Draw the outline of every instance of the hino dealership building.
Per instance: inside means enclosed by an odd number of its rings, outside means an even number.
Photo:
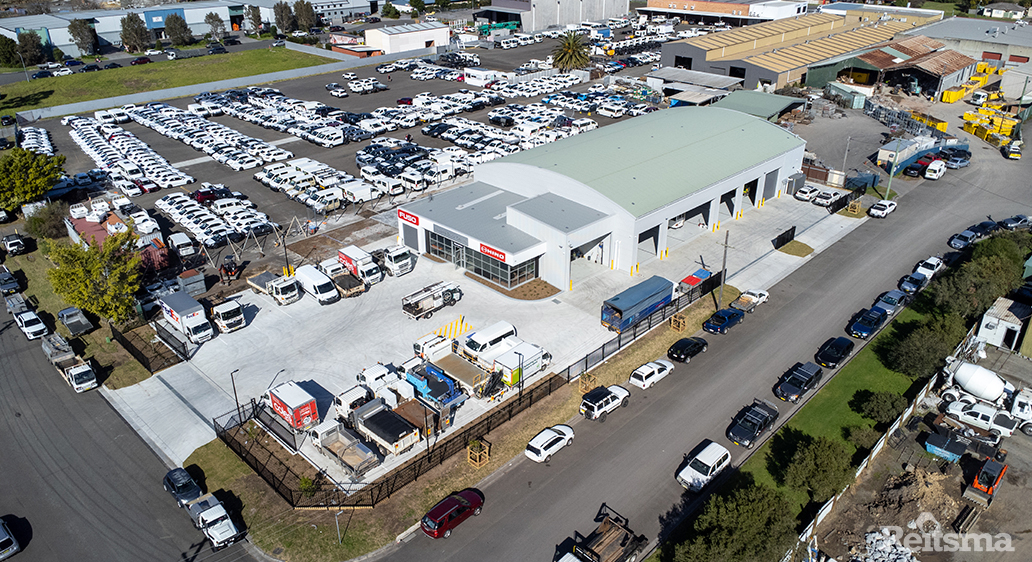
[[[641,262],[653,257],[666,258],[670,247],[685,239],[690,230],[717,228],[719,221],[739,218],[745,211],[761,207],[765,200],[782,195],[790,181],[798,181],[805,141],[775,124],[736,111],[714,107],[687,107],[662,110],[477,166],[475,182],[404,205],[397,212],[402,242],[412,249],[452,263],[503,288],[513,288],[538,277],[560,289],[569,290],[585,271],[602,268],[634,273]]]

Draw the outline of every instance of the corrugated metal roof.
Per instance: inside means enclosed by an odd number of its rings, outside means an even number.
[[[512,209],[517,210],[543,223],[563,232],[571,233],[607,217],[608,215],[550,192],[511,205]]]
[[[983,10],[997,10],[1004,11],[1021,12],[1025,12],[1026,8],[1014,3],[999,2],[1001,3],[996,3],[990,4],[983,6]]]
[[[647,74],[646,77],[651,78],[657,78],[666,81],[675,82],[719,89],[726,89],[743,82],[743,79],[697,71],[681,69],[674,67],[665,67]]]
[[[996,318],[1009,323],[1020,325],[1032,315],[1032,307],[1006,298],[1000,297],[994,303],[990,309],[986,312],[986,316],[992,318]]]
[[[695,105],[702,105],[707,103],[720,96],[727,94],[726,90],[716,90],[690,85],[683,85],[686,87],[678,93],[670,97],[671,100],[675,100]]]
[[[785,110],[793,105],[800,105],[806,102],[802,99],[750,90],[738,90],[716,102],[713,106],[730,109],[764,119],[769,119],[780,114]]]
[[[860,55],[856,58],[881,69],[885,69],[916,57],[928,54],[944,47],[942,42],[920,35],[907,37],[899,40],[890,41],[876,46],[875,50]]]
[[[447,26],[439,22],[421,22],[423,23],[410,24],[394,26],[379,28],[375,30],[383,33],[387,35],[394,35],[408,33],[425,31],[442,28],[447,28]],[[371,29],[366,31],[375,31]]]
[[[910,28],[910,24],[899,22],[884,22],[877,25],[872,25],[833,34],[823,38],[772,50],[768,52],[748,57],[742,60],[760,67],[780,73],[799,68],[846,53],[860,51],[874,44],[887,40],[895,34]]]
[[[685,107],[661,110],[503,158],[494,162],[530,165],[564,175],[593,189],[629,212],[632,216],[639,217],[706,188],[738,173],[805,145],[805,141],[770,122],[731,110],[711,107]]]
[[[524,201],[525,197],[482,182],[475,182],[470,184],[432,195],[403,206],[404,210],[431,220],[459,234],[477,239],[499,250],[509,253],[516,253],[541,243],[541,241],[507,224],[505,217],[508,206]]]
[[[942,11],[902,7],[890,5],[871,5],[847,2],[835,2],[820,6],[821,12],[838,13],[843,13],[850,11],[868,12],[873,14],[886,15],[894,18],[907,17],[911,16],[921,18],[935,17],[935,11],[940,19],[942,16]]]
[[[59,28],[68,26],[68,21],[50,14],[40,14],[36,15],[21,16],[9,18],[0,18],[0,27],[14,32],[18,28],[25,29]]]
[[[829,14],[808,14],[800,16],[756,24],[735,29],[682,40],[682,42],[707,50],[722,48],[730,46],[751,43],[764,38],[773,37],[819,25],[843,21],[841,16]]]
[[[885,70],[892,70],[908,68],[918,68],[934,76],[947,76],[969,66],[976,64],[976,60],[953,50],[945,50],[931,53],[911,59],[888,68]]]
[[[1011,23],[993,20],[965,18],[952,18],[938,22],[917,29],[907,34],[912,35],[922,34],[929,37],[943,39],[966,40],[990,44],[1005,46],[1015,46],[1032,47],[1032,26],[1021,26]]]

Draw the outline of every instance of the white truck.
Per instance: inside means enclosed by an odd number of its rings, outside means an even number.
[[[462,292],[456,283],[441,281],[403,297],[402,302],[403,313],[416,320],[423,318],[428,319],[432,317],[433,313],[447,306],[452,306],[462,298]]]
[[[47,357],[71,388],[78,394],[97,387],[97,379],[89,362],[76,355],[68,342],[59,334],[53,333],[42,337],[42,350]]]
[[[384,249],[376,250],[371,253],[375,263],[388,275],[397,277],[412,271],[414,258],[413,254],[407,246],[402,245],[398,245]]]
[[[273,298],[277,305],[287,305],[297,301],[301,298],[301,293],[297,283],[293,276],[279,276],[270,272],[264,272],[247,278],[247,283],[252,289],[254,293],[263,293]]]
[[[364,438],[377,445],[383,455],[400,454],[412,448],[420,439],[419,431],[415,426],[388,408],[383,399],[375,399],[351,412],[352,427]]]
[[[211,542],[213,552],[220,550],[232,544],[241,537],[242,533],[236,526],[219,500],[209,493],[202,496],[186,504],[185,508],[196,528],[201,530]]]
[[[330,258],[321,262],[316,266],[319,270],[333,281],[343,298],[348,298],[362,294],[367,288],[364,282],[351,274],[345,266],[336,258]]]
[[[501,374],[502,382],[511,387],[517,384],[522,380],[547,368],[552,358],[551,354],[534,344],[522,342],[500,355],[494,361],[494,370]]]
[[[170,235],[167,240],[167,245],[173,249],[180,258],[184,258],[193,255],[197,253],[197,249],[192,240],[185,233],[177,232]]]
[[[243,312],[243,308],[237,300],[232,300],[219,297],[214,297],[207,300],[207,305],[210,320],[216,325],[220,333],[228,333],[239,329],[245,326],[246,320]]]
[[[375,453],[362,443],[358,436],[347,429],[338,420],[328,420],[309,431],[314,446],[318,450],[338,463],[353,482],[359,481],[364,474],[379,464],[379,460]]]
[[[351,274],[370,285],[378,283],[383,280],[383,273],[377,265],[370,254],[354,245],[351,245],[338,250],[338,261],[345,266]]]
[[[164,319],[187,337],[190,342],[198,344],[208,341],[213,337],[213,329],[206,317],[204,307],[188,294],[184,292],[176,292],[160,298],[160,304]]]
[[[1014,430],[1020,430],[1027,435],[1032,436],[1032,390],[1026,388],[1018,389],[989,369],[950,357],[945,368],[946,379],[941,397],[947,404],[947,415],[964,423],[1006,436],[1010,436]]]

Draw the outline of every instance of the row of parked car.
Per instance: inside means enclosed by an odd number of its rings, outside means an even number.
[[[506,82],[496,82],[487,86],[491,93],[507,98],[534,97],[550,94],[581,83],[581,78],[572,74],[561,73],[550,76],[535,78],[529,81],[510,84]]]
[[[200,196],[215,193],[211,186],[206,186],[206,191],[195,192],[194,196],[178,191],[164,196],[155,203],[155,208],[164,214],[172,221],[180,225],[193,234],[194,238],[209,248],[224,246],[229,241],[238,242],[252,234],[259,236],[271,233],[278,226],[271,222],[265,214],[257,211],[251,202],[233,197],[212,200]]]
[[[979,240],[990,236],[1001,229],[1009,231],[1020,230],[1028,230],[1032,224],[1028,215],[1020,214],[1001,221],[988,220],[977,223],[954,235],[948,240],[948,244],[952,249],[963,250]]]
[[[904,169],[903,173],[908,176],[936,180],[941,178],[945,173],[946,169],[959,169],[969,166],[972,154],[969,150],[961,148],[945,147],[937,153],[931,152],[924,155],[915,162]]]
[[[163,188],[179,187],[192,183],[196,180],[173,166],[133,134],[114,124],[102,124],[91,118],[76,117],[61,120],[71,127],[70,136],[83,151],[93,159],[99,169],[107,172],[115,187],[128,196],[136,196]]]
[[[174,140],[178,140],[196,150],[203,152],[218,162],[238,171],[256,168],[266,163],[285,160],[294,156],[291,152],[272,145],[262,140],[247,136],[222,124],[210,121],[199,115],[162,103],[154,103],[128,110],[129,117],[136,122]],[[202,111],[208,114],[222,114],[221,108],[216,104],[196,105],[200,107],[194,111]]]
[[[54,150],[50,134],[46,129],[35,127],[23,127],[18,132],[18,143],[20,147],[33,153],[51,156],[54,154]]]

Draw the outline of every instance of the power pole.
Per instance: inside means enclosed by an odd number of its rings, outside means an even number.
[[[725,281],[726,283],[726,271],[727,251],[730,246],[728,245],[729,235],[729,231],[725,231],[725,240],[722,245],[724,249],[723,254],[723,258],[721,272],[721,282],[718,297],[717,309],[719,309],[722,305],[722,297]]]
[[[851,136],[847,136],[847,143],[843,159],[842,171],[845,177],[848,174],[846,170],[849,145],[851,140]]]

